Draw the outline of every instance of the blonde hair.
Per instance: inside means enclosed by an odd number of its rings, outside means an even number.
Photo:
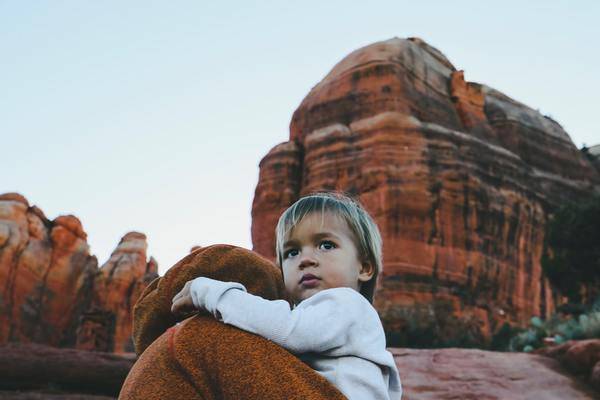
[[[286,237],[297,224],[306,216],[313,213],[320,213],[322,217],[327,212],[344,219],[354,235],[354,241],[361,263],[370,263],[374,269],[374,273],[370,280],[362,283],[360,292],[369,302],[373,302],[377,278],[382,268],[382,240],[378,227],[370,216],[358,202],[350,197],[338,192],[320,192],[300,198],[281,215],[276,227],[276,244],[277,264],[281,267],[283,263],[284,242]]]

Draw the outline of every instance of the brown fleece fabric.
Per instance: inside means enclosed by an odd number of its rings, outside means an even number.
[[[170,311],[172,298],[181,290],[186,282],[200,276],[226,281],[241,282],[250,293],[269,299],[283,299],[285,292],[281,272],[277,266],[254,252],[230,245],[215,245],[197,250],[182,259],[162,277],[155,280],[145,290],[134,307],[134,323],[133,336],[138,359],[129,373],[120,392],[119,399],[127,400],[190,399],[258,400],[293,399],[346,399],[339,391],[320,375],[289,352],[268,340],[218,321],[206,313],[195,314],[177,325],[178,320]]]

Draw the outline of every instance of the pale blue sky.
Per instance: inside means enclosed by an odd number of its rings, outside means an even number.
[[[0,1],[0,172],[0,193],[17,190],[52,218],[72,213],[81,219],[93,254],[104,264],[123,234],[135,229],[148,235],[149,253],[157,258],[162,273],[197,244],[230,243],[250,248],[250,213],[260,160],[271,147],[287,139],[290,116],[313,85],[319,82],[335,64],[352,51],[367,44],[393,37],[419,36],[442,51],[458,69],[465,69],[465,79],[487,84],[552,117],[564,126],[576,145],[600,143],[598,120],[600,81],[598,70],[600,63],[600,2],[594,1],[421,1],[358,2],[342,1],[242,1],[236,2],[168,1]]]

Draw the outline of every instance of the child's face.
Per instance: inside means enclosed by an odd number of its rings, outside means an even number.
[[[370,280],[374,271],[370,264],[363,265],[360,261],[351,230],[344,220],[329,213],[322,215],[318,213],[311,213],[303,218],[291,231],[284,241],[282,269],[286,288],[292,300],[296,304],[325,289],[340,287],[348,287],[358,291],[361,283]]]

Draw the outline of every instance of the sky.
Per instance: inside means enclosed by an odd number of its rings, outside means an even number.
[[[288,139],[291,115],[308,93],[342,58],[360,47],[394,37],[420,37],[443,52],[456,67],[465,71],[465,80],[484,83],[555,119],[566,129],[576,146],[600,144],[598,121],[600,82],[600,50],[600,2],[594,1],[402,1],[351,2],[347,1],[221,1],[36,1],[0,0],[0,193],[17,192],[42,209],[50,220],[69,213],[81,219],[92,252],[103,265],[123,235],[130,231],[144,232],[148,238],[148,253],[157,259],[161,275],[195,245],[226,243],[251,248],[251,207],[259,172],[258,163],[272,147]]]

